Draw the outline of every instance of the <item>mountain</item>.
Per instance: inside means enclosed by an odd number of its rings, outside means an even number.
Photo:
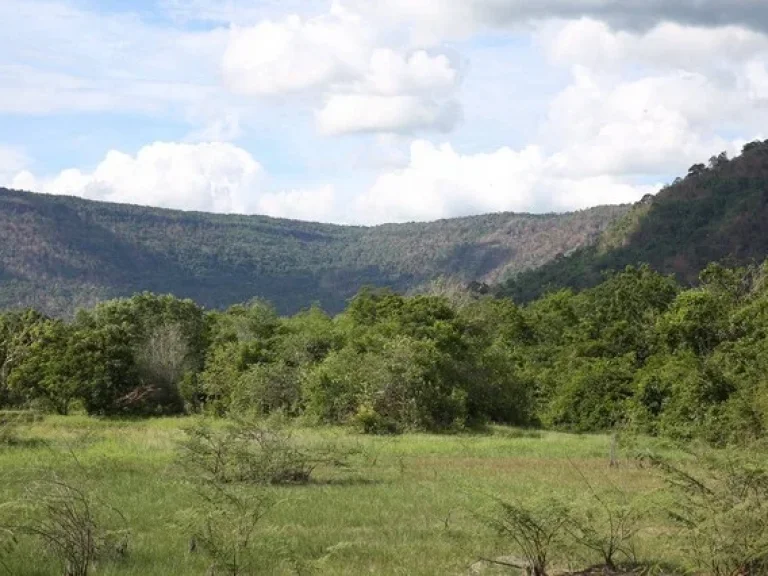
[[[254,216],[205,214],[90,201],[72,197],[47,195],[0,188],[0,308],[31,306],[53,315],[69,315],[100,300],[147,290],[191,298],[208,307],[217,308],[259,297],[272,301],[281,312],[290,313],[317,302],[330,311],[339,311],[348,299],[364,285],[386,286],[401,290],[416,288],[441,276],[461,281],[497,282],[520,271],[540,266],[558,256],[595,242],[606,229],[629,210],[628,206],[601,207],[568,214],[533,215],[505,213],[420,223],[363,227],[330,225]]]
[[[606,272],[645,262],[658,271],[674,275],[685,284],[695,284],[701,270],[711,262],[720,262],[732,266],[762,262],[768,255],[768,141],[748,143],[739,157],[729,160],[725,153],[711,158],[708,165],[698,164],[691,167],[686,177],[676,179],[675,183],[635,205],[603,233],[598,242],[581,248],[566,256],[556,258],[541,267],[525,271],[501,284],[497,291],[497,295],[510,296],[519,301],[528,301],[550,290],[566,287],[581,289],[598,284]]]

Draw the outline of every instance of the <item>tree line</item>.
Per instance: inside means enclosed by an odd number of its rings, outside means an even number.
[[[146,416],[202,412],[220,415],[278,413],[316,423],[353,424],[370,433],[394,433],[412,430],[455,431],[497,423],[587,432],[629,427],[643,433],[684,439],[701,438],[714,443],[740,442],[764,436],[768,422],[768,265],[729,269],[713,263],[703,271],[697,288],[684,289],[672,278],[641,265],[610,274],[597,287],[577,293],[568,289],[552,292],[522,307],[510,300],[452,288],[408,297],[385,289],[364,288],[334,317],[315,306],[285,318],[259,299],[221,311],[207,311],[190,300],[148,293],[105,302],[65,322],[28,309],[0,314],[0,408],[32,408],[64,414],[77,409],[99,416]]]

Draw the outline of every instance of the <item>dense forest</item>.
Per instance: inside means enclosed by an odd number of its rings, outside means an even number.
[[[91,306],[102,300],[147,291],[172,294],[220,309],[256,296],[270,300],[281,313],[292,313],[314,302],[335,313],[365,284],[405,291],[421,287],[441,276],[460,281],[493,283],[522,270],[534,267],[595,241],[608,226],[627,211],[627,206],[601,207],[570,214],[548,215],[496,214],[425,223],[363,227],[339,226],[275,219],[259,216],[215,215],[95,202],[74,198],[0,189],[0,309],[31,307],[55,316],[71,316],[77,308]]]
[[[497,291],[501,295],[512,296],[518,301],[528,301],[550,290],[565,287],[579,289],[594,286],[602,280],[604,272],[621,270],[624,266],[647,263],[660,272],[674,274],[682,284],[694,285],[701,271],[712,261],[732,266],[761,262],[768,254],[768,237],[765,233],[765,224],[768,220],[768,141],[745,144],[741,156],[730,160],[725,152],[711,158],[707,164],[693,164],[685,178],[678,178],[655,195],[637,204],[607,230],[598,242],[558,258],[539,268],[526,271],[502,284]]]
[[[459,290],[405,297],[388,290],[366,288],[353,297],[344,311],[333,317],[316,306],[284,318],[262,300],[208,312],[192,301],[145,293],[100,304],[66,322],[29,309],[0,315],[0,405],[66,413],[78,409],[97,415],[143,416],[201,411],[221,415],[279,413],[313,422],[356,425],[370,433],[393,433],[412,430],[455,431],[493,422],[586,432],[624,428],[681,439],[702,438],[718,444],[760,438],[768,426],[768,266],[731,268],[713,264],[703,270],[698,287],[684,289],[671,277],[654,272],[647,266],[629,267],[581,293],[561,289],[521,307],[511,301]]]

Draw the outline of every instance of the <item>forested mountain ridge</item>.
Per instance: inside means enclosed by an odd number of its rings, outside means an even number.
[[[697,164],[691,167],[685,178],[678,178],[655,196],[644,199],[606,230],[598,242],[581,248],[566,256],[555,259],[536,269],[530,269],[503,283],[496,291],[497,295],[510,296],[519,301],[529,301],[548,291],[566,287],[582,289],[599,284],[605,272],[619,270],[628,265],[646,263],[659,272],[673,274],[684,285],[695,284],[699,274],[710,262],[720,262],[731,266],[762,262],[768,253],[768,141],[747,143],[740,156],[730,160],[724,152],[710,159],[708,164]]]
[[[189,297],[208,307],[223,307],[255,297],[268,299],[283,313],[293,312],[317,302],[330,311],[338,311],[365,284],[404,290],[417,288],[440,276],[462,281],[496,282],[514,273],[541,265],[558,256],[595,242],[604,230],[628,211],[628,206],[601,207],[568,214],[533,215],[505,213],[421,223],[362,227],[321,224],[253,216],[205,214],[90,201],[72,197],[47,195],[0,188],[0,309],[30,306],[52,315],[66,315],[104,299],[146,291]]]

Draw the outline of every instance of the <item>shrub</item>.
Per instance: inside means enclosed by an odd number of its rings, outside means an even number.
[[[301,399],[301,389],[298,370],[284,363],[254,364],[238,378],[237,383],[233,391],[230,410],[236,413],[242,413],[251,411],[264,416],[277,412],[282,412],[289,415],[297,415]]]
[[[634,539],[640,528],[641,513],[637,506],[622,492],[615,490],[598,493],[589,486],[591,501],[584,509],[572,512],[566,526],[566,530],[575,543],[581,547],[599,555],[604,565],[612,570],[616,568],[617,557],[621,557],[631,562],[635,562]]]
[[[578,432],[603,431],[612,429],[626,418],[626,402],[632,393],[632,361],[630,357],[612,358],[580,359],[571,364],[568,371],[564,371],[561,377],[563,381],[549,409],[548,420],[554,426]]]
[[[18,531],[37,537],[52,554],[60,561],[65,574],[69,576],[87,576],[91,571],[95,562],[117,554],[124,555],[127,551],[128,532],[125,518],[120,511],[97,498],[78,481],[78,485],[54,475],[48,479],[33,483],[28,489],[24,503],[29,519],[24,525],[18,527]]]
[[[233,490],[215,483],[208,483],[198,492],[202,501],[202,505],[188,513],[188,527],[191,534],[190,550],[202,552],[213,562],[208,574],[224,573],[233,576],[256,573],[257,565],[262,566],[257,553],[255,533],[259,523],[271,505],[270,499],[263,495]]]
[[[309,482],[313,472],[319,466],[344,466],[349,453],[341,450],[331,444],[304,448],[294,439],[289,431],[275,427],[268,427],[255,421],[239,420],[226,426],[224,430],[216,431],[203,422],[188,429],[186,438],[181,444],[181,464],[194,475],[213,482],[224,484],[235,482],[258,484],[292,484]]]
[[[498,531],[499,535],[512,541],[525,561],[525,566],[516,566],[525,569],[533,576],[546,576],[549,563],[555,547],[562,541],[569,517],[568,511],[558,500],[546,499],[530,504],[513,503],[498,501],[499,513],[490,520],[490,525]]]
[[[395,434],[400,431],[397,423],[380,414],[369,404],[363,404],[358,409],[353,420],[357,427],[365,434],[374,434],[378,435],[385,434]]]
[[[444,430],[466,426],[468,398],[459,375],[455,372],[450,355],[440,352],[434,342],[405,336],[397,336],[390,339],[369,344],[373,350],[361,352],[352,347],[333,352],[307,376],[304,388],[309,414],[324,422],[343,423],[354,421],[362,406],[376,413],[378,422],[390,422],[400,430]]]
[[[684,549],[693,564],[715,576],[743,576],[765,574],[768,569],[768,472],[765,465],[765,454],[762,450],[720,452],[709,449],[694,451],[694,463],[689,466],[680,466],[656,457],[650,457],[651,463],[662,472],[672,491],[673,498],[665,505],[670,517],[683,529],[687,544]]]

